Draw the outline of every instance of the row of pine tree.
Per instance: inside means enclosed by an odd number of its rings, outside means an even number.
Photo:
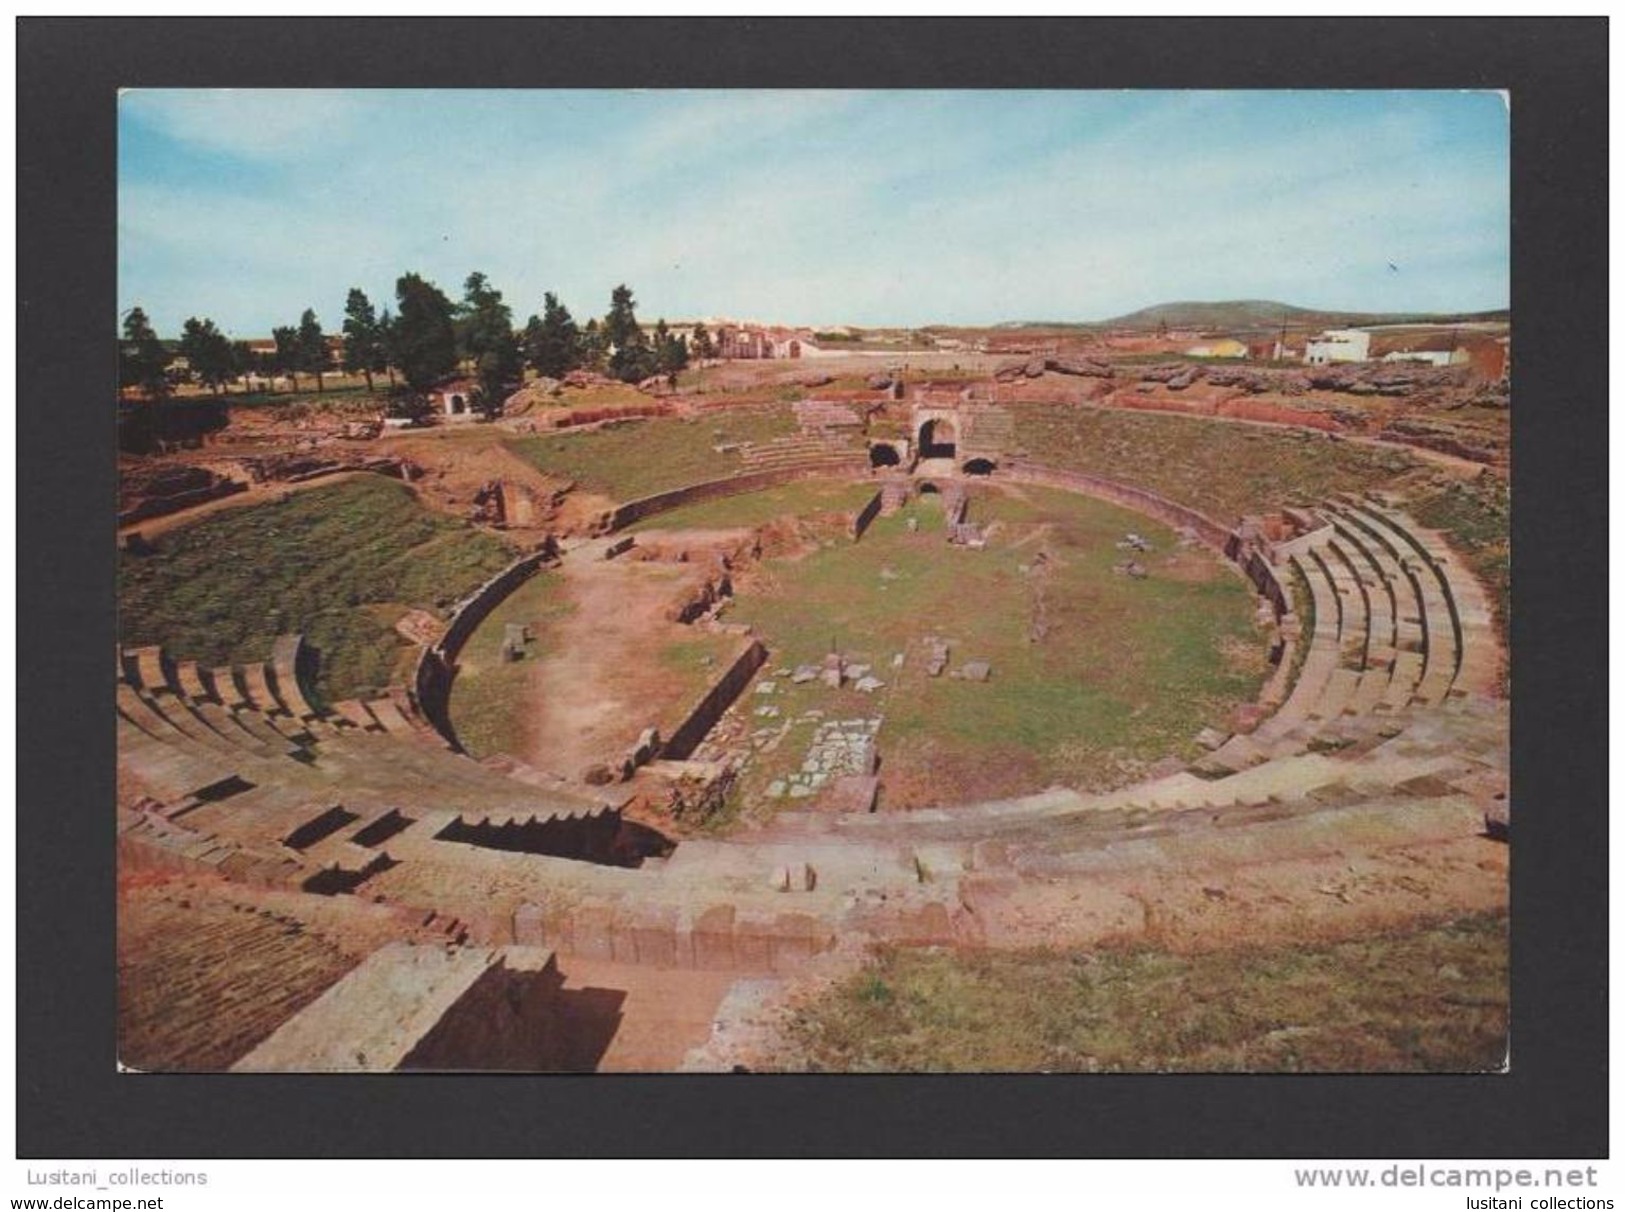
[[[208,318],[188,318],[175,349],[159,338],[140,306],[126,314],[120,346],[120,385],[153,399],[165,396],[180,382],[169,369],[176,352],[189,363],[183,378],[219,392],[246,374],[287,378],[297,391],[299,375],[310,376],[321,392],[324,376],[338,370],[364,376],[371,391],[375,375],[387,376],[391,389],[409,402],[452,374],[465,369],[479,381],[476,406],[492,412],[523,377],[526,366],[555,379],[579,368],[593,369],[630,383],[675,374],[693,359],[714,357],[713,337],[699,323],[688,340],[669,331],[663,318],[647,333],[636,319],[634,293],[625,284],[615,287],[607,314],[580,327],[554,293],[545,293],[542,312],[516,330],[510,308],[482,272],[467,277],[461,301],[454,302],[432,282],[412,272],[397,279],[395,309],[379,312],[363,290],[351,288],[344,309],[342,355],[336,365],[328,339],[313,309],[306,309],[297,324],[273,329],[274,351],[257,352],[245,341],[233,341]]]

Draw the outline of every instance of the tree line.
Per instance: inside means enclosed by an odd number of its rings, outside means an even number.
[[[579,325],[553,292],[544,293],[543,310],[516,330],[510,308],[483,272],[473,272],[465,279],[462,300],[454,302],[432,282],[412,272],[396,280],[394,309],[378,310],[360,287],[348,290],[338,362],[314,309],[305,309],[297,323],[272,329],[273,349],[256,351],[248,342],[229,338],[209,318],[189,317],[175,348],[160,340],[140,306],[125,315],[119,350],[120,385],[154,399],[168,395],[180,382],[193,381],[218,392],[247,375],[288,378],[297,392],[299,375],[313,377],[318,391],[324,390],[323,376],[336,370],[363,375],[371,392],[376,375],[385,375],[403,408],[421,407],[426,391],[462,369],[477,379],[474,406],[489,413],[500,411],[502,400],[522,381],[526,366],[547,377],[560,378],[576,369],[591,369],[627,382],[674,376],[694,359],[715,357],[714,340],[700,323],[687,340],[669,330],[663,318],[647,333],[636,318],[634,292],[623,283],[613,290],[608,313]],[[176,353],[187,362],[185,371],[172,370]]]

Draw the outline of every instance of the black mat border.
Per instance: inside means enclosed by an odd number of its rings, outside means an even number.
[[[324,20],[23,19],[18,22],[18,459],[17,1144],[19,1157],[943,1156],[1594,1157],[1606,1155],[1606,263],[1607,22],[1601,19],[1149,20]],[[117,1076],[113,1071],[112,713],[101,710],[113,637],[112,520],[115,490],[110,398],[115,307],[114,97],[118,86],[424,86],[477,87],[1505,87],[1513,94],[1516,434],[1513,1072],[1505,1077],[398,1077],[333,1079]]]

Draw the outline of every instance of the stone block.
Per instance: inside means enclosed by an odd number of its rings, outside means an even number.
[[[772,969],[772,943],[773,931],[770,924],[756,916],[736,920],[733,936],[733,955],[735,968],[759,971],[768,971]]]
[[[814,916],[801,913],[787,913],[775,918],[769,932],[770,951],[770,964],[774,972],[783,972],[794,969],[816,954],[825,949],[829,942],[830,930]]]
[[[638,910],[631,925],[638,963],[645,966],[673,968],[678,966],[677,930],[677,914],[675,908],[650,906]]]
[[[541,907],[530,904],[521,904],[513,915],[513,937],[516,944],[528,946],[545,946],[551,944],[544,911]]]
[[[611,958],[619,963],[638,964],[637,934],[631,920],[617,912],[611,916],[609,931],[611,947]]]
[[[690,932],[694,967],[707,970],[726,970],[735,967],[734,934],[736,912],[733,906],[724,904],[708,908],[694,922]]]
[[[601,906],[584,906],[575,912],[570,919],[570,936],[571,950],[585,958],[609,960],[616,957],[612,942],[613,914],[609,909]]]

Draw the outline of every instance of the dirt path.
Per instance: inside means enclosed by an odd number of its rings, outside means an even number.
[[[702,584],[707,574],[704,563],[638,562],[626,556],[606,561],[607,540],[595,540],[573,549],[560,566],[574,609],[556,630],[531,672],[522,709],[527,719],[524,760],[573,778],[595,763],[618,760],[647,726],[659,723],[682,696],[684,680],[663,667],[659,657],[664,646],[692,635],[692,630],[665,617],[673,601]]]

